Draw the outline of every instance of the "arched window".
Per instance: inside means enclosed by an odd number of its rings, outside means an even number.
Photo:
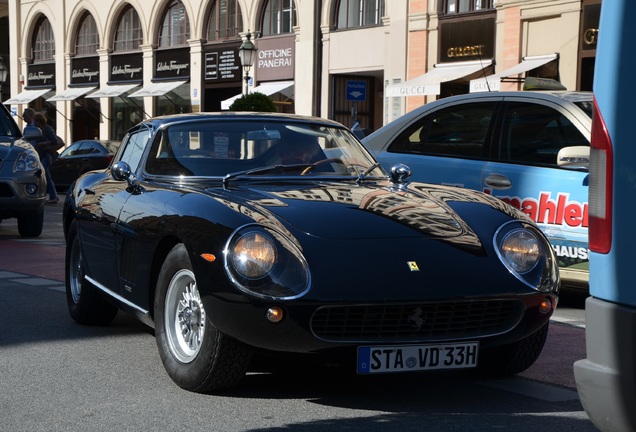
[[[78,31],[75,47],[75,52],[77,56],[90,55],[94,55],[99,47],[99,37],[95,21],[90,13],[86,13],[83,18]]]
[[[262,22],[262,32],[263,36],[275,35],[289,33],[293,32],[293,28],[296,24],[296,8],[293,0],[269,0],[264,10]]]
[[[115,37],[114,51],[125,51],[138,50],[142,42],[143,38],[140,20],[136,11],[133,7],[129,6],[123,12],[120,17]]]
[[[208,41],[234,39],[239,38],[239,33],[243,31],[242,16],[238,0],[218,0],[213,4],[208,21]]]
[[[445,15],[451,15],[460,14],[473,12],[491,9],[493,9],[493,0],[446,0]]]
[[[50,21],[45,17],[41,17],[38,21],[35,28],[32,52],[33,61],[46,61],[54,59],[55,51],[55,44],[54,37]]]
[[[189,39],[190,31],[189,23],[186,11],[184,5],[180,0],[176,0],[171,2],[166,11],[160,31],[159,40],[159,47],[171,47],[187,45],[187,40]]]
[[[337,7],[336,20],[336,28],[341,29],[377,25],[381,23],[381,19],[384,15],[385,11],[385,0],[340,0]]]

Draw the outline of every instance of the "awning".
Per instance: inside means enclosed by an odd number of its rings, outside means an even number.
[[[108,98],[117,97],[139,86],[139,84],[122,84],[118,85],[107,85],[101,88],[95,92],[85,97],[96,98],[100,98],[104,97]]]
[[[51,102],[56,101],[72,101],[78,98],[95,89],[97,87],[75,87],[69,88],[47,99],[47,101]]]
[[[277,81],[275,82],[266,82],[259,85],[252,90],[252,93],[257,92],[270,96],[279,93],[283,94],[286,98],[293,98],[294,94],[294,81]],[[221,110],[227,110],[231,106],[234,101],[242,96],[242,94],[239,94],[232,97],[221,102]]]
[[[129,95],[129,97],[133,97],[137,98],[151,96],[161,96],[173,90],[182,85],[187,83],[189,81],[167,81],[165,82],[156,82],[152,83]]]
[[[47,93],[52,91],[52,88],[44,88],[46,89],[26,90],[15,96],[2,102],[6,105],[18,105],[27,104],[31,102],[39,97],[41,97]]]
[[[521,63],[503,71],[495,74],[473,80],[470,83],[470,92],[499,91],[502,78],[504,78],[516,75],[532,70],[557,59],[559,55],[555,53],[547,55],[523,57]]]
[[[480,61],[471,61],[436,64],[433,69],[426,73],[413,79],[401,83],[388,85],[385,89],[385,97],[415,96],[436,95],[441,93],[440,83],[451,81],[468,76],[485,68],[492,65],[492,59]]]

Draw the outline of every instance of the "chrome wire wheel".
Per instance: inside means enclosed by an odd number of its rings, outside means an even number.
[[[205,332],[205,326],[206,316],[193,272],[187,269],[181,269],[173,276],[168,286],[165,300],[164,317],[165,332],[168,337],[168,345],[171,352],[177,360],[183,363],[190,363],[196,358],[201,348]]]
[[[82,258],[79,243],[76,236],[71,248],[69,260],[69,271],[70,269],[69,282],[70,294],[74,303],[79,303],[82,289],[82,282],[84,278],[84,273],[82,263]]]

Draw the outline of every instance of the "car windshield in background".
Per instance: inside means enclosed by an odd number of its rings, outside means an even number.
[[[15,123],[7,111],[7,115],[0,115],[0,137],[7,137],[15,139],[21,136],[20,130]]]
[[[145,169],[150,175],[171,175],[199,177],[224,177],[228,174],[239,173],[258,175],[357,176],[364,174],[370,177],[386,176],[381,168],[372,168],[376,162],[347,129],[314,124],[265,121],[242,121],[200,121],[179,123],[159,130],[152,145]]]

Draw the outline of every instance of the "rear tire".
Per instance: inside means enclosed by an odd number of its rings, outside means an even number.
[[[243,379],[250,363],[251,351],[244,345],[218,331],[212,324],[204,308],[188,254],[183,244],[178,244],[170,251],[163,264],[158,277],[155,300],[155,334],[159,352],[167,373],[176,384],[187,390],[202,393],[224,390],[235,386]]]
[[[38,211],[28,215],[18,217],[18,228],[19,234],[23,237],[37,237],[41,234],[43,229],[44,215],[44,209],[37,210]]]
[[[541,353],[544,345],[547,338],[549,326],[549,321],[536,332],[526,338],[514,343],[483,352],[480,356],[478,370],[482,373],[493,376],[507,376],[520,373],[532,366]]]
[[[105,325],[110,323],[116,316],[118,309],[104,298],[97,288],[85,279],[83,261],[76,223],[74,222],[70,226],[66,241],[66,258],[65,273],[66,293],[67,303],[71,317],[78,323],[86,325]]]

